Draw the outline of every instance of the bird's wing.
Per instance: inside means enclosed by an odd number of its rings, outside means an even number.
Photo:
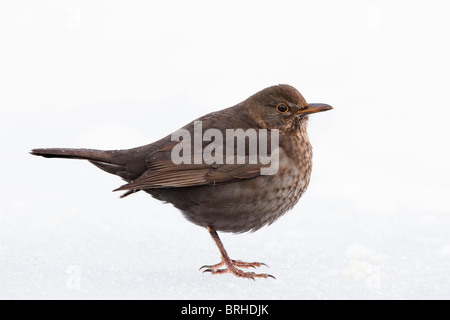
[[[236,164],[236,157],[230,161],[223,161],[223,164],[208,164],[204,162],[200,164],[194,164],[192,160],[190,164],[181,163],[177,165],[172,160],[171,156],[172,150],[177,143],[173,143],[163,147],[155,151],[148,156],[146,160],[148,169],[145,173],[135,180],[115,190],[115,191],[126,190],[142,190],[155,188],[184,187],[197,186],[229,182],[235,180],[252,178],[261,175],[261,168],[266,166],[259,163],[255,164],[249,164],[248,155],[244,164]]]

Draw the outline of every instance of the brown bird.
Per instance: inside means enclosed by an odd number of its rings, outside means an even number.
[[[133,149],[105,151],[86,149],[33,149],[31,154],[51,158],[85,159],[106,172],[119,176],[129,183],[117,189],[126,191],[123,197],[142,190],[159,200],[171,203],[191,222],[207,229],[218,247],[222,258],[219,264],[199,268],[214,274],[231,273],[239,277],[253,279],[257,277],[267,278],[274,276],[241,271],[241,268],[255,268],[266,264],[255,262],[249,263],[230,259],[216,231],[239,233],[254,231],[272,223],[295,205],[309,184],[312,165],[312,148],[307,135],[308,115],[332,109],[328,104],[308,104],[302,95],[290,85],[277,85],[262,90],[235,106],[208,114],[186,125],[179,133],[190,133],[194,141],[185,141],[170,135],[154,143]],[[232,137],[233,143],[229,148],[229,140],[220,142],[219,133],[226,137],[230,129],[243,129],[245,148],[240,150],[235,138],[239,140],[243,135]],[[257,150],[261,155],[265,148],[273,163],[269,163],[261,158],[252,158]],[[199,144],[195,138],[198,133],[198,124],[202,124],[200,134],[205,134]],[[211,137],[205,138],[208,129],[215,129],[214,144]],[[251,149],[250,142],[256,136],[259,147]],[[251,136],[251,130],[267,133],[267,140],[260,134]],[[272,166],[278,170],[264,174],[263,170]],[[196,157],[210,154],[216,161]],[[174,157],[182,155],[184,163],[174,161]],[[183,141],[186,149],[181,150],[180,146]],[[190,150],[194,150],[191,154],[185,155]],[[239,162],[239,155],[243,156]]]

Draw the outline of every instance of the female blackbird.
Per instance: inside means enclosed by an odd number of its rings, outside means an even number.
[[[255,230],[272,223],[296,204],[309,184],[312,165],[312,150],[307,133],[308,115],[332,109],[328,104],[308,104],[296,89],[288,85],[277,85],[262,90],[235,106],[208,114],[188,124],[177,132],[149,145],[131,149],[106,151],[86,149],[34,149],[31,154],[51,158],[86,159],[104,171],[119,176],[129,183],[115,190],[127,191],[122,197],[143,190],[159,200],[171,203],[190,221],[207,229],[219,248],[222,260],[219,264],[201,267],[204,271],[214,274],[231,273],[239,277],[253,279],[257,277],[267,278],[274,276],[243,271],[239,268],[254,268],[265,264],[256,262],[248,263],[230,259],[216,231],[239,233]],[[275,170],[263,171],[270,167]],[[190,141],[186,135],[193,137]]]

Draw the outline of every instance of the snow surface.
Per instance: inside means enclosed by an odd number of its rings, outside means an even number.
[[[428,3],[348,1],[348,7],[334,1],[319,4],[281,1],[275,6],[258,1],[258,15],[250,2],[237,2],[239,11],[234,6],[215,8],[193,1],[149,6],[147,2],[74,4],[70,1],[58,1],[58,5],[47,6],[31,1],[0,3],[2,49],[0,63],[0,161],[2,172],[0,187],[0,299],[450,299],[450,175],[448,81],[450,52],[446,32],[450,28],[445,9]],[[315,154],[311,185],[297,206],[271,226],[250,235],[219,234],[232,258],[269,264],[259,270],[275,275],[276,279],[244,280],[229,275],[215,276],[197,271],[202,265],[220,262],[218,251],[206,230],[188,223],[176,209],[139,193],[122,200],[112,191],[123,182],[85,162],[31,157],[27,151],[39,147],[81,147],[107,149],[135,147],[157,140],[203,114],[236,104],[261,88],[278,83],[290,83],[299,89],[309,101],[333,104],[335,110],[311,117],[309,130]]]
[[[206,231],[188,223],[170,205],[161,205],[144,194],[124,200],[118,200],[93,182],[76,193],[66,194],[62,184],[71,182],[56,177],[54,183],[61,186],[41,200],[36,199],[32,202],[14,203],[2,213],[0,259],[0,298],[43,299],[233,299],[433,299],[450,298],[450,261],[448,228],[450,223],[448,215],[407,214],[385,215],[364,214],[333,204],[321,204],[320,199],[307,198],[291,212],[276,223],[253,234],[235,235],[221,235],[230,256],[249,261],[261,261],[271,265],[269,269],[261,267],[261,271],[273,274],[277,279],[242,280],[229,275],[215,276],[198,272],[199,266],[219,262],[218,251]],[[96,173],[81,167],[97,180]]]

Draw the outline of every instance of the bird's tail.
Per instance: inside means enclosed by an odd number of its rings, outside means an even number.
[[[121,176],[123,178],[128,181],[132,179],[126,169],[126,164],[119,155],[120,151],[107,151],[91,149],[81,149],[59,148],[51,148],[49,149],[35,149],[30,152],[32,155],[41,156],[47,158],[57,158],[78,159],[87,160],[99,168],[109,173]]]
[[[32,155],[41,156],[47,158],[60,158],[81,159],[94,161],[98,161],[107,163],[111,163],[112,159],[112,151],[106,151],[90,149],[80,149],[58,148],[49,148],[47,149],[35,149],[30,152]]]
[[[127,162],[130,161],[128,156],[127,150],[121,151],[119,150],[107,151],[91,149],[81,149],[59,148],[50,148],[48,149],[35,149],[30,152],[32,155],[45,157],[46,158],[62,158],[87,160],[99,168],[109,173],[122,177],[125,181],[129,182],[141,175],[146,170],[145,161],[141,158],[146,155],[144,151],[138,157],[134,157],[135,162],[127,165]],[[131,190],[120,197],[125,197],[140,190]]]

